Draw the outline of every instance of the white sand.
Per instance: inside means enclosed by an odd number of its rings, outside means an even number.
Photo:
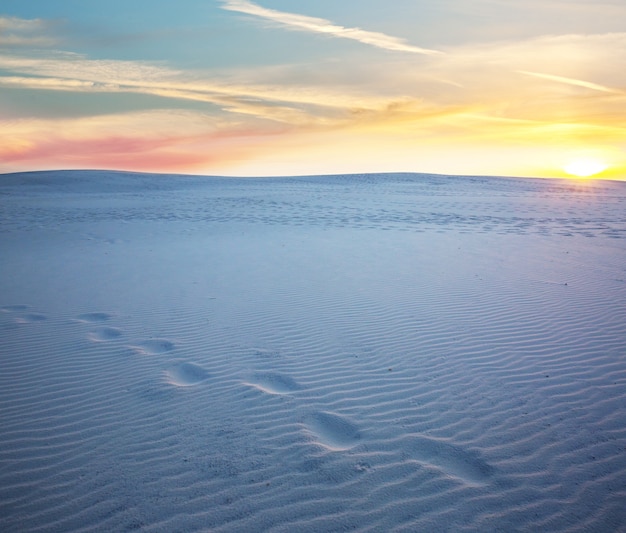
[[[0,530],[4,532],[55,531],[346,531],[626,531],[626,183],[393,175],[279,179],[220,179],[96,172],[52,172],[0,176],[1,277],[0,304]]]

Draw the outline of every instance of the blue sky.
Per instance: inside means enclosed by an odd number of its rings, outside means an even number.
[[[621,0],[593,1],[431,0],[289,1],[205,0],[109,2],[4,0],[0,8],[0,172],[54,168],[107,168],[208,174],[255,175],[404,171],[474,174],[559,176],[589,168],[600,177],[623,179],[626,166],[626,42],[626,4]]]

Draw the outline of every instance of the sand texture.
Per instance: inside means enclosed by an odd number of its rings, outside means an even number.
[[[61,171],[0,176],[0,532],[120,531],[315,532],[626,531],[626,183],[408,175],[379,175],[241,179]]]

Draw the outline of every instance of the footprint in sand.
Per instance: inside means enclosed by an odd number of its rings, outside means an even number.
[[[111,327],[102,327],[91,331],[88,335],[89,339],[95,342],[104,342],[111,341],[118,338],[122,336],[122,332],[120,329]]]
[[[192,363],[180,363],[170,370],[166,371],[167,382],[173,385],[183,387],[187,387],[196,385],[204,381],[210,377],[208,373],[201,367]]]
[[[174,343],[166,339],[151,339],[136,344],[130,347],[139,353],[145,355],[154,355],[166,353],[171,351],[175,349]]]
[[[15,319],[15,322],[22,324],[34,323],[43,321],[47,319],[46,315],[38,313],[29,313]]]
[[[23,311],[29,308],[28,307],[27,305],[9,305],[7,306],[0,307],[0,311],[8,313]]]
[[[301,386],[294,380],[291,377],[276,373],[258,373],[253,375],[250,381],[245,383],[263,392],[276,395],[287,394],[301,389]]]
[[[111,315],[101,312],[90,312],[92,313],[87,313],[79,315],[76,319],[81,322],[88,323],[95,323],[104,322],[110,319]]]
[[[305,420],[305,424],[309,431],[321,445],[330,450],[335,451],[347,450],[355,446],[359,441],[361,437],[360,433],[357,427],[347,419],[339,415],[328,412],[321,411],[308,415]]]
[[[44,314],[32,312],[30,313],[26,313],[14,318],[14,322],[20,324],[24,324],[40,322],[48,319]],[[30,307],[27,305],[9,305],[0,307],[0,311],[4,313],[19,313],[27,310]]]
[[[493,468],[476,454],[449,443],[440,440],[418,436],[410,436],[405,439],[404,446],[410,457],[425,465],[432,465],[455,477],[459,478],[469,484],[481,484],[486,482],[493,473]]]

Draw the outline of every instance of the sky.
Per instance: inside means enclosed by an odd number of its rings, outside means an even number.
[[[190,174],[250,176],[393,172],[546,177],[589,176],[626,180],[626,0],[256,0],[131,0],[2,0],[0,7],[0,173],[52,169],[107,169]]]

